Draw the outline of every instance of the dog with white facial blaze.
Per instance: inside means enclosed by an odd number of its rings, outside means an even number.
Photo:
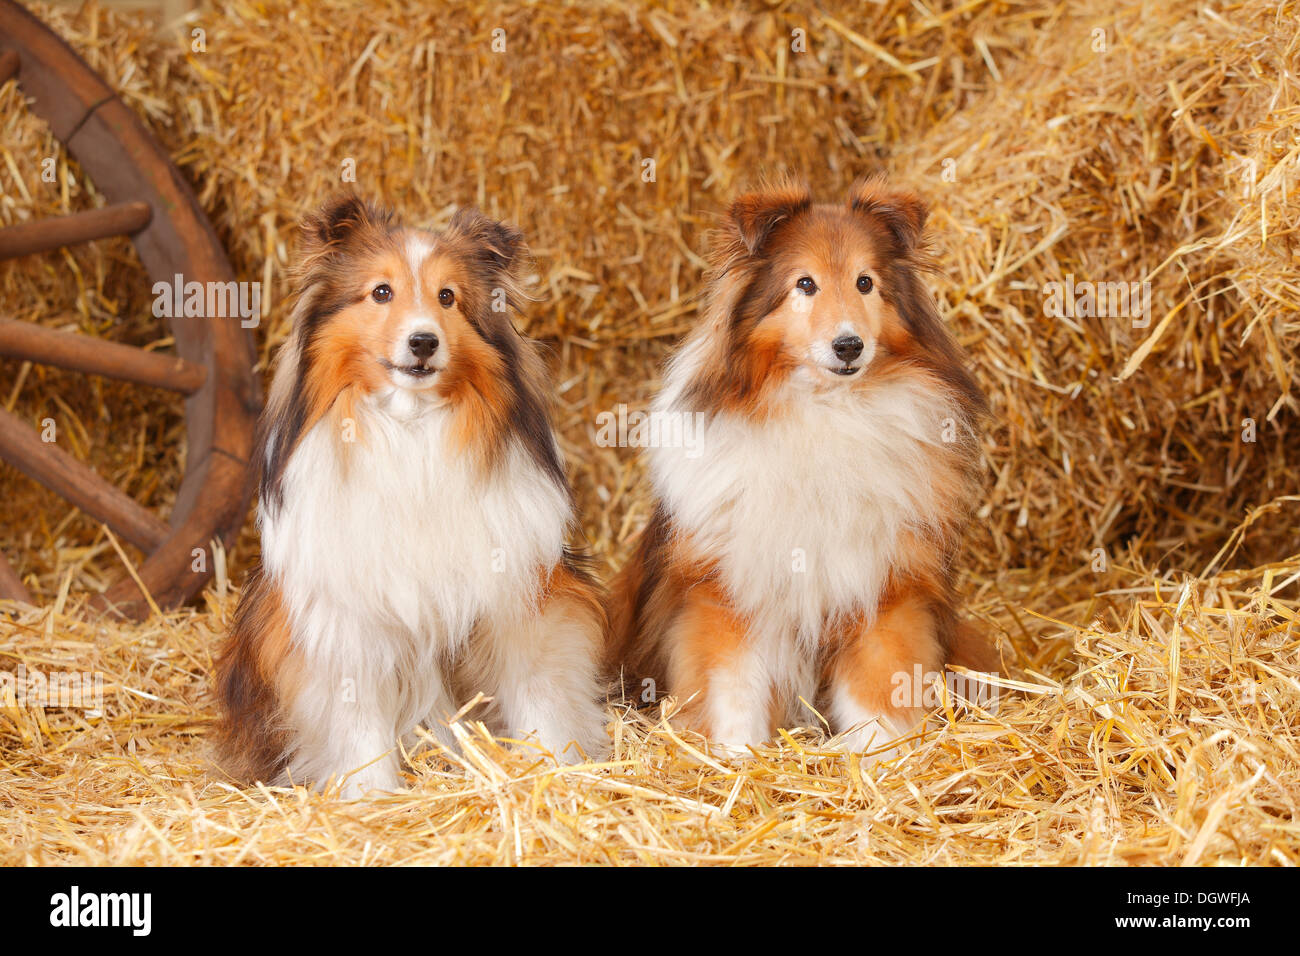
[[[601,591],[566,542],[574,524],[574,506],[550,420],[548,376],[535,344],[515,331],[509,312],[523,302],[519,273],[526,254],[521,233],[472,209],[459,210],[441,234],[404,228],[386,211],[345,195],[305,221],[291,334],[282,347],[259,434],[261,565],[243,591],[229,640],[218,659],[219,749],[226,765],[245,779],[323,786],[335,779],[349,796],[400,786],[401,747],[415,745],[417,725],[451,745],[447,721],[480,691],[492,699],[484,718],[495,732],[535,741],[563,762],[598,757],[607,749],[598,674],[605,620]]]
[[[843,203],[816,203],[807,188],[788,179],[741,196],[731,206],[714,241],[704,314],[671,360],[653,410],[667,416],[703,414],[706,425],[694,448],[656,447],[647,456],[656,509],[615,585],[609,651],[631,689],[653,686],[682,704],[678,719],[732,754],[769,740],[778,728],[813,722],[805,704],[824,717],[843,747],[883,757],[926,713],[916,675],[942,675],[950,663],[985,672],[997,670],[990,644],[958,616],[954,563],[963,530],[978,495],[978,433],[986,404],[921,279],[929,264],[922,247],[927,208],[917,196],[872,179],[857,182]]]

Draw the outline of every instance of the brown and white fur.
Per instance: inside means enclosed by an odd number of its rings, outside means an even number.
[[[262,566],[245,589],[216,674],[222,713],[218,738],[224,761],[245,779],[320,785],[346,777],[345,795],[399,787],[399,739],[411,745],[417,724],[451,743],[445,721],[478,691],[495,698],[489,726],[516,737],[530,734],[562,760],[598,757],[606,747],[597,671],[605,622],[600,591],[565,545],[575,512],[550,421],[547,372],[534,344],[516,333],[507,309],[520,306],[521,234],[471,209],[458,211],[443,234],[401,228],[386,210],[343,196],[306,221],[291,335],[282,348],[260,432]]]
[[[692,448],[654,447],[648,463],[657,508],[616,584],[611,645],[626,686],[639,692],[645,677],[684,704],[679,718],[729,751],[738,753],[809,716],[799,698],[818,709],[847,748],[867,751],[908,732],[925,712],[893,696],[915,673],[942,674],[948,662],[992,671],[994,658],[980,635],[959,620],[953,562],[977,489],[977,429],[986,405],[921,278],[927,262],[921,248],[926,208],[914,194],[889,190],[879,179],[857,182],[842,204],[816,204],[805,187],[786,181],[739,197],[730,208],[714,243],[705,314],[671,361],[653,413],[702,415],[703,429]]]

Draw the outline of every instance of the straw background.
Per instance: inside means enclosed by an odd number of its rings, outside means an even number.
[[[37,8],[147,121],[195,188],[241,279],[263,282],[262,368],[285,336],[296,221],[339,187],[344,161],[355,160],[357,187],[424,225],[443,225],[457,204],[471,202],[522,227],[534,249],[540,297],[522,325],[551,346],[563,443],[590,546],[605,569],[616,568],[649,514],[635,450],[594,447],[597,412],[647,403],[669,349],[695,318],[707,229],[730,196],[765,172],[795,170],[831,198],[858,174],[883,170],[930,198],[939,301],[990,397],[995,417],[986,440],[987,499],[968,541],[966,586],[973,612],[1000,636],[1012,681],[996,714],[940,713],[903,763],[874,770],[819,752],[816,732],[801,730],[749,763],[719,763],[663,722],[609,711],[617,747],[612,765],[558,771],[485,740],[466,724],[464,754],[428,757],[412,792],[363,805],[297,792],[237,791],[207,761],[210,662],[258,544],[250,527],[198,605],[136,626],[85,618],[79,603],[124,570],[100,528],[1,464],[0,545],[45,608],[0,617],[0,666],[104,672],[104,714],[0,704],[0,862],[724,862],[1298,863],[1300,674],[1296,352],[1300,339],[1300,6],[1293,2],[1169,3],[755,4],[738,13],[698,3],[217,3],[194,15],[207,50],[144,19],[99,9]],[[169,396],[0,359],[0,402],[34,424],[54,416],[63,446],[165,514],[180,472],[184,423]],[[158,341],[148,287],[125,240],[0,264],[5,314],[137,344]],[[10,84],[0,88],[0,225],[88,208],[102,202]],[[1046,317],[1043,285],[1065,279],[1151,283],[1151,320]],[[59,158],[60,184],[40,181],[44,156]],[[793,30],[805,31],[807,53],[791,52]]]

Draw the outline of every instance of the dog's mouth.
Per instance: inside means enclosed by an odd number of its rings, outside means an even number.
[[[431,366],[427,366],[422,363],[410,365],[398,365],[382,358],[379,362],[387,371],[400,373],[418,380],[434,375],[439,370]]]
[[[818,363],[818,367],[824,372],[836,377],[846,378],[850,378],[856,375],[865,368],[865,363],[856,361],[851,363],[829,364]]]

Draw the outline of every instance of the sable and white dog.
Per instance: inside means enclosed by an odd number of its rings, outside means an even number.
[[[262,567],[245,589],[216,676],[223,711],[218,740],[225,761],[245,778],[318,785],[347,776],[345,794],[400,786],[398,744],[419,724],[448,741],[446,719],[479,690],[495,698],[489,722],[501,734],[531,735],[563,761],[598,756],[606,749],[598,667],[605,621],[600,590],[565,545],[575,512],[550,421],[547,372],[534,344],[514,330],[508,311],[522,302],[518,271],[525,250],[520,233],[471,209],[458,211],[443,234],[403,228],[385,211],[345,196],[305,221],[291,336],[282,348],[260,434]]]
[[[771,738],[778,727],[809,721],[799,699],[817,707],[848,748],[867,751],[906,733],[925,713],[917,676],[943,674],[947,663],[994,671],[994,658],[982,635],[958,620],[953,561],[977,492],[977,427],[986,405],[922,280],[925,207],[917,196],[865,179],[839,204],[816,204],[805,187],[786,181],[739,197],[730,208],[714,243],[705,314],[672,360],[652,412],[663,421],[697,414],[704,424],[691,448],[657,447],[650,452],[649,469],[657,506],[633,556],[616,581],[611,640],[613,656],[637,691],[645,678],[684,703],[680,719],[733,753]]]

